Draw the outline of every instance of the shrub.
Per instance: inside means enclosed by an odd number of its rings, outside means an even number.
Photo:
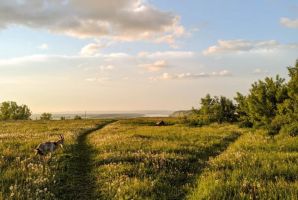
[[[81,120],[83,118],[81,116],[77,115],[74,117],[74,120]]]
[[[252,128],[253,127],[253,123],[249,121],[242,121],[239,123],[239,127],[242,128]]]
[[[287,132],[290,136],[294,137],[298,135],[298,123],[296,122],[295,122],[291,124],[286,127],[287,131]]]
[[[42,113],[40,117],[40,120],[51,120],[52,118],[52,114],[50,113]]]

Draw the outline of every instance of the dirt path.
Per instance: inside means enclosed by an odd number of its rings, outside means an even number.
[[[87,136],[92,133],[102,128],[112,122],[108,122],[104,124],[99,125],[94,128],[83,131],[77,138],[77,142],[74,144],[64,152],[64,156],[60,162],[59,171],[60,172],[57,176],[58,180],[55,187],[57,187],[55,196],[59,199],[87,200],[92,199],[96,196],[94,192],[96,185],[94,178],[91,173],[92,171],[92,157],[93,147],[87,143]]]

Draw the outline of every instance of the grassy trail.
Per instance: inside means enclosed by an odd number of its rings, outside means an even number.
[[[241,134],[241,131],[233,131],[234,127],[191,128],[180,126],[172,126],[160,127],[143,125],[127,124],[120,122],[108,126],[98,132],[98,134],[93,134],[88,138],[90,142],[94,146],[95,162],[94,174],[97,178],[97,192],[99,195],[96,199],[169,199],[185,199],[192,188],[196,186],[196,180],[205,169],[210,158],[217,156],[226,150],[228,146],[235,142]]]
[[[87,143],[87,139],[88,135],[102,128],[113,121],[98,125],[94,128],[86,130],[80,134],[77,138],[77,142],[65,151],[65,155],[61,160],[60,168],[60,172],[57,176],[58,180],[55,187],[57,187],[55,196],[61,199],[77,199],[75,200],[84,199],[92,199],[96,196],[95,191],[96,184],[94,178],[91,173],[92,171],[92,161],[93,147]]]

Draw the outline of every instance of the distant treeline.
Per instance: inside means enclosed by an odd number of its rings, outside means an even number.
[[[30,119],[31,114],[32,114],[30,110],[27,105],[19,105],[15,102],[11,101],[4,101],[6,102],[2,102],[0,106],[0,119],[3,120],[26,120]]]
[[[291,135],[298,135],[298,59],[294,67],[288,67],[289,76],[290,80],[287,82],[282,78],[277,75],[275,78],[267,77],[263,80],[260,80],[252,84],[248,94],[246,96],[238,92],[235,98],[236,103],[229,99],[223,96],[217,97],[218,96],[211,97],[208,93],[205,97],[201,99],[200,108],[198,109],[193,108],[191,114],[184,116],[185,122],[191,125],[203,125],[215,122],[221,123],[228,122],[239,122],[241,127],[246,127],[265,128],[270,136],[279,133],[282,128]]]

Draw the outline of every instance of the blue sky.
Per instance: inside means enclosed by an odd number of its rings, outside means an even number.
[[[253,81],[277,74],[287,75],[286,66],[293,65],[298,56],[298,2],[292,1],[265,0],[241,1],[161,0],[112,0],[108,1],[82,0],[51,1],[43,0],[5,0],[0,2],[0,101],[12,100],[29,105],[33,112],[94,111],[107,111],[150,110],[161,109],[172,110],[187,109],[198,105],[199,99],[207,93],[232,97],[238,91],[245,93]]]

